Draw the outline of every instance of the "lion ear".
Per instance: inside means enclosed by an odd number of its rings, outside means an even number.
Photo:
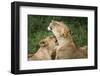
[[[54,21],[55,20],[50,21],[53,23]]]
[[[68,35],[73,35],[73,32],[71,30],[67,31],[66,30],[65,28],[63,32],[62,31],[62,36],[66,38]]]
[[[42,40],[42,41],[39,42],[39,45],[42,47],[46,46],[46,42]]]

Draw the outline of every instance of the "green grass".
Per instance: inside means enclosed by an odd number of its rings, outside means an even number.
[[[52,34],[52,33],[47,30],[47,28],[49,24],[51,21],[52,20],[62,20],[71,30],[73,32],[72,36],[76,45],[80,47],[81,46],[87,45],[88,38],[87,33],[88,29],[87,31],[87,19],[88,21],[87,17],[69,17],[55,16],[46,16],[32,15],[28,15],[28,53],[33,53],[37,51],[39,47],[39,41],[44,38]]]
[[[44,31],[41,31],[33,33],[32,37],[29,37],[28,40],[28,49],[29,53],[33,53],[37,51],[39,47],[39,41],[49,35],[51,34],[49,33]]]

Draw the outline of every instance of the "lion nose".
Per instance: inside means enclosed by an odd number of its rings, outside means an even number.
[[[53,29],[50,27],[48,27],[49,32],[51,30]]]

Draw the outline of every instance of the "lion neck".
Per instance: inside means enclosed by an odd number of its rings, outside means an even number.
[[[58,42],[60,46],[65,44],[72,43],[73,43],[72,37],[71,36],[63,37],[59,36],[61,37],[57,37]]]

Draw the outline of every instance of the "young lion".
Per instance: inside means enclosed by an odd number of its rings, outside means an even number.
[[[88,48],[84,47],[86,48],[82,47],[84,48],[77,48],[74,42],[73,41],[71,34],[71,32],[69,28],[62,22],[54,21],[52,20],[48,27],[48,30],[52,31],[53,33],[56,37],[59,45],[57,46],[56,51],[56,59],[69,59],[82,58],[86,58],[87,56],[87,50],[86,49]]]
[[[55,41],[57,41],[55,37],[56,36],[50,36],[48,37],[44,38],[46,39],[41,40],[39,44],[40,46],[39,50],[34,54],[33,55],[33,56],[28,59],[30,60],[50,60],[56,58],[54,57],[56,53],[55,52],[55,47],[57,42]]]

